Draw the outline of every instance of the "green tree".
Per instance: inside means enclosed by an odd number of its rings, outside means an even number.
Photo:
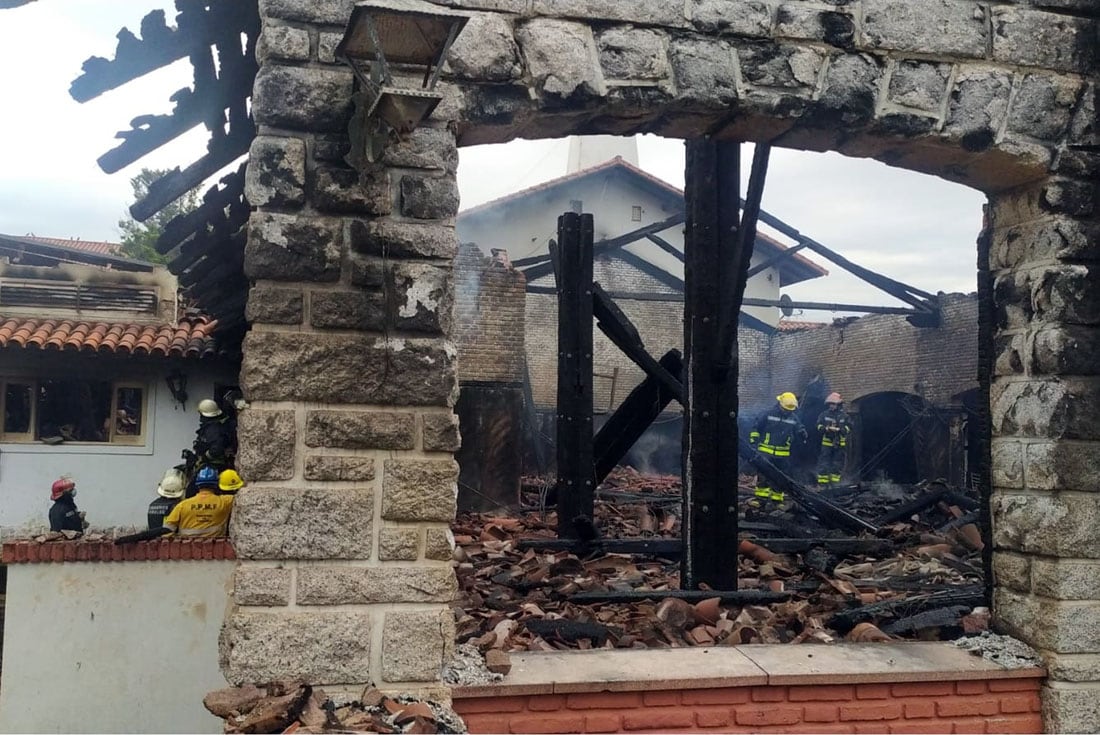
[[[127,213],[125,217],[117,222],[122,234],[120,251],[124,256],[159,264],[165,264],[169,258],[157,252],[154,246],[167,223],[177,216],[191,212],[199,206],[200,200],[198,188],[194,188],[168,205],[144,222],[139,222]],[[139,174],[130,180],[135,202],[144,198],[148,193],[150,185],[169,172],[168,170],[143,168]]]

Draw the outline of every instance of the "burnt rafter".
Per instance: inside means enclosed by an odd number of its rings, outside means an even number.
[[[152,184],[146,197],[131,207],[131,215],[143,221],[246,152],[256,131],[247,106],[258,67],[254,47],[261,27],[257,2],[234,0],[176,0],[176,27],[168,26],[163,11],[153,11],[142,20],[140,39],[127,29],[121,30],[114,60],[92,57],[84,63],[84,73],[74,81],[69,93],[79,101],[86,101],[184,57],[190,60],[193,70],[193,87],[179,90],[170,96],[175,108],[167,115],[142,115],[131,121],[131,128],[117,134],[123,143],[98,159],[103,171],[114,173],[201,123],[211,133],[206,155],[182,170],[178,168]]]
[[[169,26],[163,10],[152,11],[141,21],[140,38],[125,27],[120,31],[114,59],[91,57],[83,64],[83,73],[71,84],[70,95],[79,102],[87,101],[178,60],[187,59],[193,68],[192,86],[175,91],[169,98],[174,105],[170,114],[140,116],[131,121],[131,128],[117,133],[121,143],[97,160],[104,172],[114,173],[201,124],[210,133],[205,155],[183,167],[177,167],[151,183],[145,196],[130,207],[130,214],[143,222],[247,153],[256,133],[248,104],[258,69],[255,51],[261,26],[257,0],[176,0],[175,26]],[[244,196],[244,164],[208,189],[198,209],[176,217],[165,226],[155,246],[161,254],[174,253],[169,268],[195,303],[218,322],[218,332],[238,330],[244,327],[243,268],[244,230],[251,210]]]

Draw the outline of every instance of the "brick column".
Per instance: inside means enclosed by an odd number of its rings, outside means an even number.
[[[1057,178],[1038,186],[994,198],[991,266],[995,280],[995,362],[991,393],[993,481],[992,513],[994,545],[995,611],[999,623],[1043,652],[1051,678],[1042,692],[1047,731],[1097,732],[1100,727],[1100,367],[1100,246],[1100,224],[1096,220],[1094,184],[1083,179]],[[1074,162],[1088,159],[1066,150],[1056,168],[1069,172]]]
[[[234,604],[223,630],[222,668],[232,684],[295,677],[317,684],[422,689],[436,683],[453,637],[453,617],[447,605],[456,592],[449,525],[455,513],[457,422],[451,411],[456,392],[452,330],[456,143],[444,124],[431,123],[385,153],[385,161],[362,173],[344,163],[353,85],[351,71],[334,62],[333,53],[347,19],[349,3],[285,0],[262,3],[264,26],[253,102],[259,133],[251,152],[246,193],[255,210],[250,223],[244,267],[253,284],[247,307],[252,330],[245,340],[241,384],[253,407],[241,416],[240,465],[248,486],[239,494],[231,532],[240,562],[234,581]]]

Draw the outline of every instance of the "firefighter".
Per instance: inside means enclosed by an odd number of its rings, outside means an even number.
[[[845,463],[847,438],[851,432],[851,426],[848,415],[844,410],[842,399],[838,392],[833,392],[825,399],[826,410],[821,413],[817,420],[817,429],[821,434],[821,445],[817,467],[817,481],[819,489],[839,485],[842,478],[841,474]]]
[[[233,467],[237,446],[235,423],[219,406],[215,400],[205,399],[198,403],[200,422],[193,445],[194,455],[193,465],[200,468],[208,466],[214,468],[216,473]]]
[[[49,511],[50,528],[52,532],[73,531],[82,534],[89,524],[85,519],[85,513],[77,509],[74,498],[76,491],[75,482],[66,476],[52,482],[50,499],[54,502]]]
[[[757,419],[749,436],[749,442],[778,469],[785,474],[789,474],[789,469],[792,444],[797,435],[802,442],[806,441],[807,434],[795,412],[798,407],[797,397],[792,392],[785,392],[777,396],[777,404]],[[785,500],[785,493],[772,489],[766,478],[759,476],[754,494],[757,499],[765,499],[780,503]]]
[[[148,529],[160,529],[163,525],[163,520],[180,501],[183,497],[185,492],[185,481],[183,473],[177,467],[167,471],[157,487],[158,496],[149,506],[147,514]]]
[[[155,538],[162,535],[175,534],[184,538],[205,538],[218,537],[226,535],[228,519],[232,508],[234,495],[215,495],[218,485],[218,473],[211,467],[202,467],[196,475],[195,481],[198,491],[194,497],[182,500],[169,512],[160,528],[148,530],[116,539],[115,544],[122,544]]]

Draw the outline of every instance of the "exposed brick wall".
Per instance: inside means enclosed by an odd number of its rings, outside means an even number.
[[[788,390],[799,392],[819,373],[831,389],[839,391],[848,403],[871,393],[890,391],[918,394],[937,406],[957,403],[953,396],[977,386],[977,299],[972,296],[952,294],[944,297],[942,326],[934,329],[915,328],[898,315],[872,315],[838,326],[789,333],[779,332],[772,336],[771,360],[773,392]]]
[[[464,698],[455,698],[454,708],[462,715],[471,733],[573,733],[718,731],[722,732],[905,733],[1029,733],[1042,731],[1040,711],[1040,678],[866,684],[762,686],[635,692],[605,692]]]
[[[148,561],[203,560],[234,560],[236,556],[231,541],[226,538],[212,539],[164,539],[117,545],[110,540],[96,541],[75,540],[71,541],[38,542],[30,540],[23,540],[4,543],[2,549],[2,564],[36,563]]]
[[[524,310],[525,280],[521,272],[483,255],[474,244],[462,244],[455,260],[455,340],[458,351],[457,371],[460,382],[484,382],[523,383]]]

